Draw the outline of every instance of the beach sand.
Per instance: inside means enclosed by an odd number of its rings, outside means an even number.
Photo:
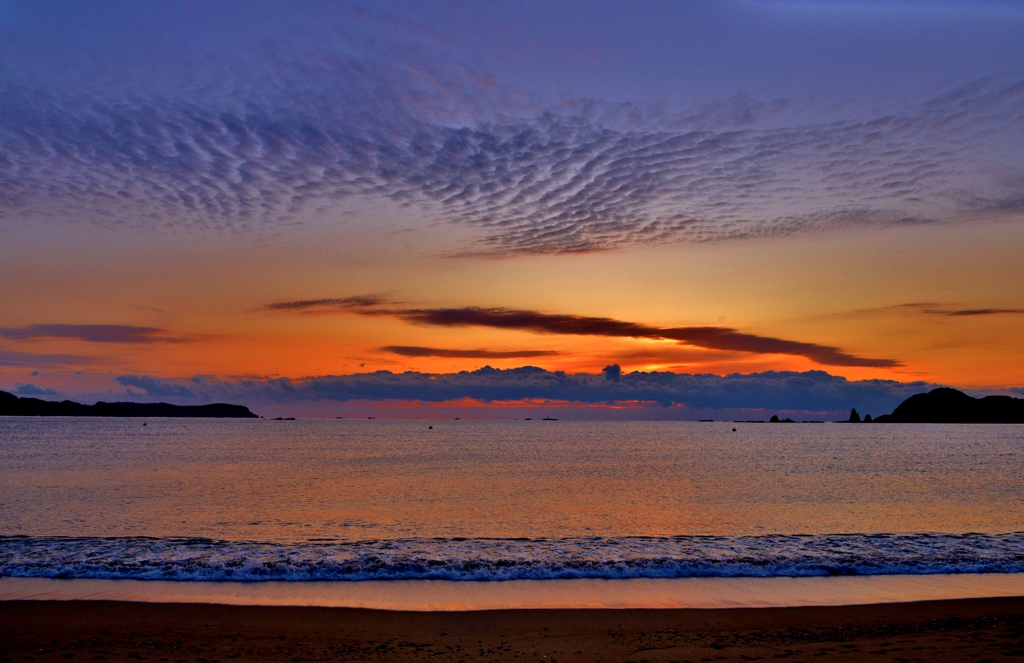
[[[542,663],[589,661],[914,661],[1024,661],[1024,598],[989,598],[852,606],[742,609],[586,610],[504,610],[453,612],[409,612],[338,608],[139,603],[107,601],[0,601],[0,661],[50,661],[83,660],[224,663],[228,661],[350,661],[536,661]]]

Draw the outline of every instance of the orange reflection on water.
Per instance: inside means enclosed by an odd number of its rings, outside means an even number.
[[[459,399],[439,402],[431,402],[415,400],[391,400],[374,402],[375,406],[385,410],[390,409],[415,410],[417,409],[432,410],[442,409],[447,410],[464,408],[495,409],[517,409],[531,407],[549,408],[556,409],[560,408],[610,410],[638,409],[658,403],[654,401],[628,400],[605,403],[585,403],[574,401],[555,399],[533,398],[487,401],[467,397]]]

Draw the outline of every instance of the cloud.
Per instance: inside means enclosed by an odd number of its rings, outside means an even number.
[[[152,343],[181,342],[183,339],[167,336],[167,331],[159,328],[119,325],[103,325],[35,324],[16,328],[0,328],[0,337],[18,340],[28,340],[42,338],[66,338],[99,343],[133,344]]]
[[[89,357],[76,355],[56,354],[37,354],[6,351],[0,351],[0,365],[5,366],[31,367],[40,366],[53,366],[80,365],[93,363],[96,359]]]
[[[674,327],[664,328],[609,318],[559,314],[548,314],[527,310],[473,307],[430,309],[374,308],[387,301],[382,297],[373,295],[338,298],[279,302],[262,307],[266,311],[312,312],[346,311],[368,316],[390,316],[416,324],[447,327],[475,326],[553,334],[673,340],[690,346],[719,351],[765,354],[785,354],[805,357],[822,365],[888,368],[901,365],[897,360],[865,358],[846,353],[835,347],[743,333],[728,327]],[[542,357],[558,354],[552,351],[495,352],[484,350],[461,350],[426,348],[417,346],[387,346],[380,350],[411,357],[488,358]]]
[[[730,97],[698,107],[666,110],[663,104],[614,103],[596,99],[567,99],[541,105],[521,90],[505,89],[439,45],[444,39],[400,17],[361,13],[332,21],[343,33],[317,36],[298,47],[255,49],[235,57],[234,68],[207,72],[200,67],[176,86],[119,92],[116,87],[73,80],[74,92],[29,75],[0,80],[0,219],[27,218],[81,219],[104,227],[238,232],[266,236],[347,200],[380,199],[411,208],[426,222],[442,221],[475,231],[471,245],[452,248],[453,254],[513,255],[603,251],[629,245],[785,236],[828,229],[958,221],[1018,213],[1024,196],[1017,181],[988,178],[984,167],[1019,136],[1019,108],[1024,105],[1024,80],[1009,73],[954,85],[882,110],[816,108],[814,99]]]
[[[852,381],[820,371],[719,375],[653,372],[616,373],[613,366],[599,374],[573,374],[530,367],[503,370],[486,367],[477,371],[442,374],[410,372],[396,374],[388,371],[340,376],[320,376],[301,380],[279,379],[225,381],[207,377],[190,380],[166,380],[143,376],[120,376],[118,383],[143,388],[149,396],[170,397],[176,389],[183,390],[178,398],[192,402],[235,402],[254,407],[265,404],[340,403],[351,401],[415,401],[437,403],[470,399],[487,402],[545,399],[583,403],[647,402],[710,409],[744,408],[847,413],[852,406],[863,412],[889,412],[905,398],[938,386],[922,382],[902,383],[889,380]]]
[[[946,311],[934,310],[928,310],[927,313],[933,314],[944,315],[953,317],[970,316],[982,316],[1012,314],[1024,314],[1024,309],[1007,309],[985,308],[983,309],[967,309]]]
[[[743,333],[727,327],[672,327],[664,328],[609,318],[572,315],[546,314],[534,311],[499,308],[466,307],[446,309],[378,309],[359,312],[364,315],[388,315],[417,324],[448,327],[480,326],[500,329],[529,331],[538,333],[669,340],[707,349],[763,354],[782,354],[802,356],[823,365],[842,366],[890,367],[901,365],[897,360],[864,358],[846,353],[835,347]]]
[[[387,302],[385,297],[378,295],[360,295],[343,298],[332,298],[278,302],[269,304],[261,309],[267,311],[310,312],[316,312],[352,309],[377,306]]]
[[[385,346],[379,350],[408,357],[472,358],[490,359],[531,358],[555,356],[560,355],[558,351],[534,350],[502,351],[492,351],[479,349],[473,350],[465,350],[433,348],[414,346]]]
[[[40,387],[30,383],[17,383],[13,392],[14,393],[21,396],[28,396],[32,397],[37,396],[62,396],[61,392],[57,391],[56,389],[44,387]]]
[[[963,309],[952,308],[951,305],[934,302],[914,302],[852,311],[853,314],[880,313],[895,311],[909,311],[923,314],[953,317],[963,317],[1024,314],[1024,309],[1004,308],[985,308]]]
[[[163,398],[170,397],[188,399],[196,399],[196,394],[186,386],[170,381],[160,380],[146,376],[136,376],[126,375],[115,378],[116,382],[123,386],[140,388],[149,396]]]

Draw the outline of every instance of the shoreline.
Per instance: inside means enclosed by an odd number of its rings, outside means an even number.
[[[617,579],[474,581],[416,580],[359,581],[249,582],[19,578],[0,577],[0,601],[25,600],[58,601],[124,601],[142,603],[175,603],[264,606],[293,606],[435,612],[527,609],[693,609],[766,608],[890,604],[943,600],[1024,597],[1024,573],[992,574],[842,576],[828,577]]]
[[[915,661],[938,663],[967,660],[1011,661],[1024,657],[1024,598],[1016,597],[828,607],[623,610],[595,609],[499,610],[455,612],[417,612],[340,608],[91,601],[0,601],[0,661],[135,660],[183,662],[355,660],[480,662],[529,660],[544,663],[575,663],[585,661],[673,662],[774,660]]]

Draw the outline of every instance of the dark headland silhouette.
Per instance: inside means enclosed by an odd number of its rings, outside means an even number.
[[[891,415],[882,415],[872,420],[878,423],[1024,423],[1024,399],[996,395],[976,398],[952,388],[938,388],[929,392],[913,395],[898,406]],[[855,409],[851,414],[850,422],[856,422],[858,418]],[[865,416],[865,423],[871,422],[869,418]]]
[[[7,392],[0,391],[0,416],[81,416],[104,417],[188,417],[211,418],[259,418],[245,406],[219,403],[194,406],[179,406],[166,403],[98,402],[93,405],[85,405],[68,400],[58,402],[29,398],[20,398]]]
[[[848,420],[835,423],[943,423],[1024,424],[1024,399],[998,395],[975,398],[955,389],[943,387],[909,397],[894,410],[892,414],[875,417],[865,413],[863,419],[856,409],[852,409]],[[789,419],[782,419],[773,414],[769,423],[796,423]],[[762,421],[749,421],[743,423],[765,423]]]

